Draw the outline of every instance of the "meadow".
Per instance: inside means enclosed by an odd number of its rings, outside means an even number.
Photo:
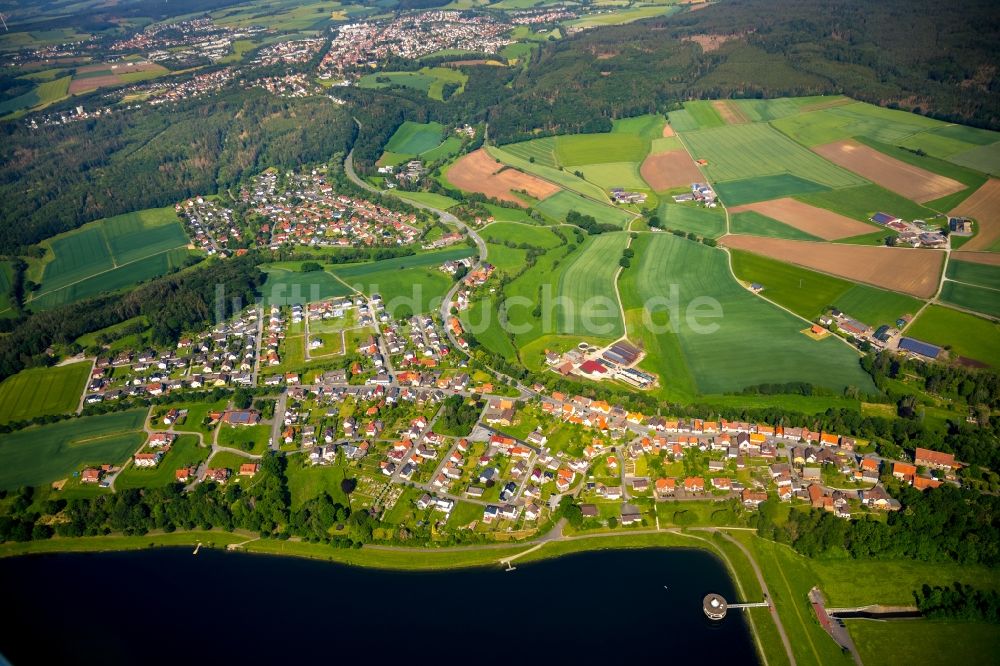
[[[30,262],[27,277],[41,285],[29,301],[29,305],[43,308],[62,304],[135,285],[141,281],[162,275],[171,270],[182,266],[189,255],[186,247],[189,242],[172,207],[135,212],[91,222],[75,230],[58,235],[41,243],[46,252],[42,259]]]
[[[1000,266],[993,266],[985,264],[968,262],[952,259],[948,264],[946,275],[949,279],[984,287],[1000,290]]]
[[[30,109],[41,108],[66,97],[72,77],[65,76],[49,81],[41,82],[33,89],[28,92],[0,103],[0,116],[11,114]]]
[[[13,489],[23,485],[43,485],[69,476],[85,466],[107,463],[119,464],[128,458],[147,438],[141,430],[146,414],[145,408],[122,412],[66,420],[42,426],[33,427],[8,434],[0,434],[0,489]]]
[[[556,157],[560,165],[568,167],[600,163],[629,162],[642,162],[648,150],[648,142],[635,134],[619,132],[615,133],[562,135],[555,137],[555,149]]]
[[[860,369],[855,352],[837,340],[814,341],[800,333],[804,325],[800,320],[754,296],[737,284],[730,275],[725,254],[718,250],[668,234],[645,234],[634,244],[637,260],[624,272],[619,286],[626,310],[650,308],[654,315],[669,317],[671,331],[655,336],[668,353],[680,351],[700,393],[724,393],[763,383],[807,382],[837,390],[850,385],[867,391],[872,388],[871,380]],[[721,307],[721,316],[714,317],[708,307],[713,301]],[[658,306],[650,306],[654,298],[661,299]],[[699,319],[698,312],[710,314]],[[670,375],[660,379],[669,383]],[[675,314],[669,312],[675,303]],[[708,327],[702,331],[698,323]]]
[[[892,110],[860,102],[830,107],[775,120],[772,125],[786,135],[807,146],[812,146],[830,143],[844,139],[861,136],[895,145],[918,132],[945,126],[942,122],[907,112]]]
[[[707,160],[706,172],[712,180],[720,182],[786,174],[794,174],[800,178],[832,188],[838,188],[864,184],[865,180],[828,162],[790,139],[766,124],[747,124],[712,128],[683,134],[682,138],[689,147],[694,158]]]
[[[650,190],[649,186],[639,173],[639,164],[635,162],[613,162],[607,163],[592,164],[577,166],[574,170],[582,173],[585,179],[597,185],[606,190],[610,190],[614,188],[620,188],[631,191],[642,190]]]
[[[557,294],[560,272],[572,262],[581,249],[574,245],[555,248],[540,255],[535,264],[517,278],[506,285],[504,291],[504,298],[521,300],[529,305],[516,304],[505,313],[511,325],[527,329],[515,333],[515,344],[524,359],[524,346],[547,333],[554,333],[556,312],[543,313],[550,318],[549,330],[544,330],[542,318],[534,316],[531,305],[539,302],[540,289],[550,289],[553,297]]]
[[[442,143],[444,126],[437,122],[425,123],[417,123],[410,121],[405,121],[395,132],[385,146],[386,150],[393,153],[416,155],[434,149]]]
[[[615,289],[615,281],[619,266],[616,259],[622,255],[629,237],[624,233],[607,233],[588,238],[582,246],[582,251],[575,254],[573,259],[561,273],[558,285],[558,295],[565,303],[559,310],[558,333],[568,335],[575,334],[598,335],[613,338],[621,337],[625,333]]]
[[[379,293],[391,314],[397,318],[431,311],[446,294],[452,283],[452,278],[437,268],[444,261],[473,256],[476,250],[468,247],[459,247],[452,249],[374,262],[333,267],[332,272],[348,284],[368,295]]]
[[[424,67],[415,72],[408,71],[396,72],[381,72],[363,75],[357,84],[362,88],[384,88],[394,86],[400,86],[426,93],[429,98],[439,101],[443,101],[443,92],[444,86],[450,83],[459,84],[453,95],[457,95],[464,91],[464,87],[468,80],[468,75],[457,69],[446,67]]]
[[[941,289],[940,300],[966,309],[1000,318],[1000,291],[951,281],[945,281]]]
[[[81,362],[48,368],[29,368],[9,377],[0,384],[0,423],[6,423],[27,420],[40,416],[72,412],[77,409],[83,391],[89,379],[91,366],[91,362]]]
[[[908,296],[855,283],[750,253],[733,250],[732,255],[732,268],[737,277],[747,282],[755,282],[765,285],[763,296],[810,320],[814,319],[831,307],[837,307],[852,317],[876,327],[882,324],[893,324],[902,314],[915,314],[923,304],[919,300]]]
[[[156,467],[150,469],[146,468],[138,468],[132,465],[122,471],[115,482],[115,490],[134,488],[156,488],[165,486],[176,482],[175,471],[183,467],[195,466],[207,459],[211,448],[198,446],[198,437],[191,435],[180,435],[175,441],[170,450]]]
[[[1000,357],[1000,325],[983,318],[938,305],[931,305],[920,314],[905,331],[907,335],[942,346],[950,346],[952,353],[996,366]]]
[[[518,353],[505,332],[501,327],[496,309],[490,299],[482,299],[473,303],[471,307],[462,313],[460,317],[464,329],[470,331],[478,342],[488,350],[510,361],[518,358]]]
[[[562,191],[536,204],[535,209],[555,221],[564,222],[568,212],[573,211],[594,217],[599,223],[613,224],[623,228],[635,217],[625,211],[588,199],[569,191]]]
[[[808,233],[769,217],[753,211],[745,211],[731,215],[731,229],[732,233],[753,235],[778,238],[785,238],[795,240],[812,240],[817,241],[821,239]]]
[[[563,241],[548,228],[536,226],[529,226],[522,224],[496,222],[483,228],[480,235],[491,243],[501,243],[507,241],[518,243],[525,243],[532,246],[547,249],[558,245]],[[492,261],[492,252],[490,256]]]
[[[261,289],[264,299],[265,305],[283,305],[300,304],[324,300],[338,296],[352,295],[353,291],[340,281],[330,271],[299,272],[262,264],[261,269],[268,275]]]
[[[669,202],[662,202],[657,209],[657,214],[664,229],[679,230],[710,238],[717,238],[726,232],[725,214],[722,209],[710,209],[687,204],[680,204]]]

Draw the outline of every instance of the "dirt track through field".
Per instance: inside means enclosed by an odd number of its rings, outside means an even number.
[[[925,170],[898,160],[853,140],[849,139],[814,147],[814,151],[828,160],[890,190],[919,203],[930,201],[965,189],[965,185],[952,179]]]
[[[702,175],[688,153],[684,150],[674,150],[666,152],[647,156],[640,168],[640,173],[643,179],[657,192],[679,187],[686,187],[703,179]]]
[[[711,104],[719,114],[723,121],[728,125],[744,124],[749,122],[749,118],[735,105],[727,100],[715,100]]]
[[[954,216],[964,216],[972,218],[977,222],[979,226],[977,235],[961,247],[962,251],[988,250],[1000,241],[1000,179],[991,178],[969,197],[949,213]]]
[[[446,178],[453,185],[463,190],[481,193],[487,196],[525,206],[525,202],[513,194],[514,191],[524,191],[532,197],[541,200],[559,192],[560,187],[531,175],[509,168],[489,156],[484,149],[479,149],[461,158],[448,170]]]
[[[932,297],[938,289],[944,253],[936,250],[881,247],[840,244],[747,236],[725,235],[718,241],[727,247],[748,251],[771,258],[847,279],[924,298]]]
[[[730,208],[729,212],[734,214],[744,211],[754,211],[789,225],[812,235],[828,240],[861,235],[876,231],[876,229],[864,223],[821,208],[812,206],[788,197],[773,200],[748,204]]]

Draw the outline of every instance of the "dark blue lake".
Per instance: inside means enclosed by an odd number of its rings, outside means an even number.
[[[711,591],[738,599],[723,562],[702,551],[681,549],[589,552],[519,567],[512,572],[489,568],[428,573],[409,573],[357,568],[309,560],[203,550],[195,557],[188,548],[119,553],[45,555],[0,560],[0,579],[8,615],[0,630],[0,652],[13,664],[180,664],[423,663],[518,664],[664,663],[677,660],[745,664],[758,662],[743,612],[733,612],[721,623],[711,623],[700,610],[703,597]]]

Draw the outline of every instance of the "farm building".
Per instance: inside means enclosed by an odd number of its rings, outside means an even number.
[[[941,348],[937,346],[911,338],[905,337],[901,338],[898,346],[899,350],[925,358],[933,360],[937,359],[941,352]]]
[[[621,365],[631,365],[637,360],[640,354],[640,350],[625,340],[617,342],[604,352],[603,357],[606,360]]]
[[[870,219],[874,222],[878,224],[884,225],[888,225],[894,222],[900,221],[900,218],[891,215],[883,212],[876,212]]]
[[[971,220],[964,218],[959,218],[953,217],[949,219],[949,229],[951,234],[963,236],[971,235],[973,232],[973,224]]]

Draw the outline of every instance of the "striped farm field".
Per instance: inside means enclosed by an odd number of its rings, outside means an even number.
[[[538,161],[532,162],[528,159],[507,151],[506,146],[502,148],[490,146],[486,148],[490,156],[499,161],[529,174],[535,175],[541,178],[573,192],[601,201],[610,201],[602,188],[576,176],[572,173],[545,165]]]
[[[682,138],[689,147],[694,158],[707,160],[706,173],[713,182],[721,182],[765,176],[788,174],[831,188],[847,187],[866,183],[864,179],[828,162],[780,133],[769,125],[759,123],[727,126],[682,134]]]
[[[648,326],[629,326],[630,339],[647,342],[646,353],[670,359],[660,379],[668,389],[676,377],[692,377],[697,391],[704,394],[732,392],[763,383],[807,382],[837,390],[850,385],[865,391],[873,389],[870,378],[860,369],[856,353],[840,341],[828,338],[817,342],[798,332],[805,326],[801,320],[755,296],[738,284],[730,275],[725,252],[669,234],[642,234],[633,244],[637,256],[631,267],[623,271],[619,286],[626,311],[631,313],[649,309],[657,323],[657,314],[669,318],[669,330],[651,331]],[[718,316],[704,315],[717,305]],[[651,358],[648,363],[655,366],[658,360]]]
[[[775,120],[774,126],[786,135],[807,146],[813,146],[861,136],[893,145],[897,145],[909,137],[920,132],[946,126],[942,122],[912,113],[888,109],[860,102],[853,103],[827,108]]]
[[[718,237],[725,233],[725,212],[720,209],[709,209],[686,204],[669,203],[665,202],[659,205],[657,212],[663,229],[676,230],[694,233],[700,236],[712,238]]]
[[[798,240],[823,240],[805,232],[767,216],[751,210],[734,213],[731,216],[731,231],[735,234],[739,234]]]
[[[948,264],[946,275],[948,279],[979,286],[1000,290],[1000,265],[991,265],[958,260],[953,255]]]
[[[385,150],[395,153],[415,155],[431,150],[441,144],[444,128],[441,124],[436,122],[426,123],[417,123],[410,121],[405,121],[395,132],[386,145]]]
[[[21,371],[0,383],[0,424],[32,419],[38,416],[67,413],[76,410],[89,377],[91,362],[80,362],[68,365],[46,368],[33,368]]]
[[[172,207],[135,212],[95,221],[42,242],[47,251],[44,258],[29,265],[28,276],[42,285],[29,302],[32,307],[43,308],[70,302],[106,291],[114,291],[160,275],[183,264],[188,255],[186,248],[189,241]]]
[[[533,159],[534,163],[554,168],[559,166],[558,162],[556,158],[555,138],[551,137],[541,138],[512,144],[505,145],[501,148],[506,152],[523,160],[530,161]]]
[[[559,282],[558,294],[563,300],[563,306],[559,311],[559,333],[617,338],[625,333],[615,289],[615,277],[619,268],[618,261],[628,241],[628,235],[624,233],[606,233],[586,239],[582,252],[576,254],[573,260],[562,273]]]

